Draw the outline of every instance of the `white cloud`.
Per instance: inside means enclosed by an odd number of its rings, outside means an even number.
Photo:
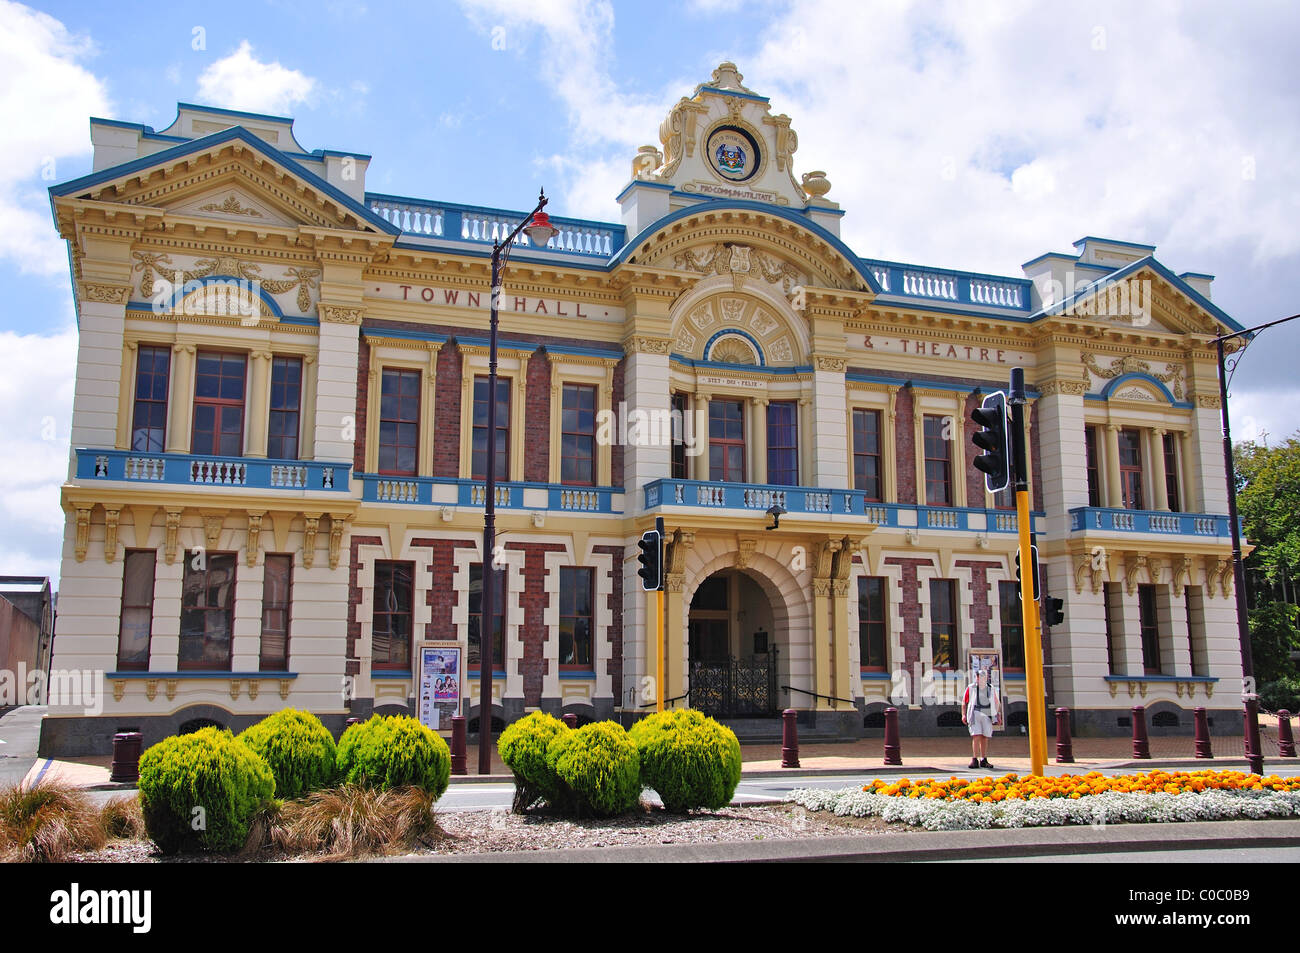
[[[1232,442],[1251,441],[1275,445],[1300,431],[1300,389],[1291,388],[1283,389],[1246,390],[1237,388],[1230,393],[1228,401]]]
[[[0,332],[0,352],[6,355],[7,372],[0,376],[0,432],[7,434],[6,453],[0,457],[0,537],[5,541],[0,550],[0,573],[37,574],[58,578],[64,516],[59,503],[59,490],[67,475],[77,344],[76,329],[71,326],[53,335]]]
[[[105,85],[81,64],[94,53],[89,38],[76,36],[54,18],[24,6],[0,0],[0,60],[6,64],[0,75],[0,153],[6,158],[0,165],[0,256],[13,260],[22,272],[50,276],[67,274],[66,248],[53,227],[45,189],[56,181],[70,177],[60,171],[60,160],[88,154],[91,148],[87,128],[88,116],[109,114],[110,108]]]
[[[256,59],[250,42],[243,40],[234,52],[214,62],[198,77],[198,97],[207,104],[249,111],[283,115],[288,113],[297,104],[306,101],[316,88],[316,80],[298,71],[282,66],[278,61],[266,63]]]

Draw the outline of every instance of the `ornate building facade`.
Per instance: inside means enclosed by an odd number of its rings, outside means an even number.
[[[490,247],[520,213],[366,192],[368,156],[299,146],[289,119],[185,105],[167,130],[93,119],[94,172],[51,189],[54,219],[69,248],[80,333],[55,668],[102,672],[103,714],[55,705],[43,724],[43,753],[103,753],[120,727],[141,728],[148,742],[206,718],[237,729],[285,705],[313,710],[336,730],[349,717],[417,708],[421,643],[461,649],[463,712],[478,721],[479,631],[491,632],[494,719],[509,721],[533,709],[632,719],[654,699],[655,639],[636,571],[636,539],[661,516],[668,530],[664,671],[666,698],[739,719],[795,708],[814,735],[863,735],[895,704],[909,733],[949,731],[970,650],[1000,650],[1012,724],[1024,719],[1023,643],[1015,592],[1016,514],[972,466],[970,411],[1021,365],[1031,386],[1032,497],[1046,592],[1065,599],[1065,622],[1044,636],[1049,704],[1069,706],[1079,732],[1120,732],[1133,703],[1189,726],[1192,707],[1211,708],[1221,731],[1239,730],[1237,637],[1212,335],[1239,326],[1210,301],[1210,275],[1171,272],[1147,246],[1092,237],[1025,263],[1022,276],[994,276],[866,258],[845,245],[825,172],[794,172],[798,139],[790,123],[728,63],[670,110],[655,145],[637,151],[616,223],[554,218],[560,234],[544,249],[518,244],[505,275],[498,393],[486,392]],[[484,460],[488,439],[498,442],[498,572],[506,598],[494,620],[480,618]],[[497,433],[486,432],[488,400],[499,402]]]

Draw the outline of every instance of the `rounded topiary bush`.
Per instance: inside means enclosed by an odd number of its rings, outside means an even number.
[[[337,746],[337,770],[341,781],[384,790],[410,785],[422,788],[437,798],[445,792],[450,776],[450,752],[446,742],[437,734],[410,716],[376,716],[365,722],[353,725],[344,732]]]
[[[238,738],[266,761],[275,779],[277,797],[292,799],[331,785],[335,779],[336,745],[330,732],[314,714],[293,709],[284,709],[269,716],[241,733]]]
[[[560,794],[559,778],[547,761],[547,750],[550,743],[556,736],[571,731],[564,722],[548,713],[536,711],[514,722],[503,731],[498,742],[498,751],[503,763],[513,772],[516,788],[513,811],[520,813],[543,799],[555,806]]]
[[[627,811],[638,804],[642,788],[639,759],[636,746],[623,728],[612,721],[592,722],[577,730],[556,734],[547,747],[547,762],[561,783],[560,807],[598,816],[610,816]]]
[[[170,737],[144,751],[139,762],[139,787],[141,807],[148,835],[165,855],[184,850],[233,850],[245,846],[252,818],[275,793],[275,781],[270,768],[263,759],[225,729],[207,727],[186,735]]]
[[[718,809],[729,804],[740,779],[742,759],[740,746],[733,731],[697,710],[675,709],[651,715],[635,724],[628,735],[638,748],[642,783],[658,793],[668,812],[679,813],[701,808]]]

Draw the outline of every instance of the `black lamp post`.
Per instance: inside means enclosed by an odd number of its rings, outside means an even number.
[[[1246,754],[1250,771],[1261,776],[1263,772],[1263,755],[1260,741],[1258,717],[1258,695],[1255,691],[1252,647],[1250,640],[1248,612],[1236,496],[1235,466],[1233,456],[1227,403],[1229,378],[1241,356],[1241,348],[1229,359],[1225,359],[1225,341],[1254,334],[1267,328],[1299,318],[1299,314],[1252,328],[1219,336],[1214,339],[1217,352],[1224,456],[1227,487],[1235,591],[1243,676],[1243,701],[1245,708]]]
[[[495,542],[497,367],[498,310],[502,293],[502,274],[515,240],[522,230],[535,247],[543,249],[558,232],[542,210],[548,201],[542,190],[537,206],[505,238],[494,244],[491,263],[490,331],[487,412],[487,432],[484,530],[481,575],[482,587],[479,635],[480,694],[479,715],[479,775],[491,773],[491,719],[494,658],[494,610],[496,573]]]

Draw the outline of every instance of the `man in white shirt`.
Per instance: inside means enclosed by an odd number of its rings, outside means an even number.
[[[963,708],[962,721],[968,725],[972,741],[972,758],[968,768],[975,769],[979,768],[994,769],[987,759],[988,745],[998,713],[998,703],[997,692],[990,686],[990,674],[988,668],[978,668],[976,681],[966,687],[962,702]]]

